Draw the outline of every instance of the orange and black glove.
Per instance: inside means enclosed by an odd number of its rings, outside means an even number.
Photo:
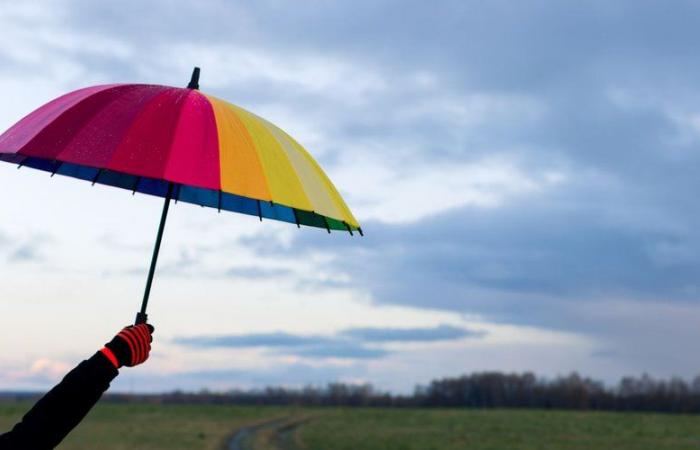
[[[99,351],[118,369],[123,366],[133,367],[144,362],[148,357],[151,349],[152,335],[154,328],[151,324],[140,324],[128,326],[123,329],[109,342]]]

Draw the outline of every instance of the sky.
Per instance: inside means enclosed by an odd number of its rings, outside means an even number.
[[[148,312],[156,330],[151,359],[141,367],[122,370],[112,390],[126,392],[298,386],[331,382],[370,383],[383,390],[406,392],[433,379],[484,370],[533,371],[546,378],[577,371],[611,383],[630,374],[691,377],[700,374],[700,205],[700,65],[697,58],[699,3],[695,1],[383,1],[286,1],[99,2],[64,0],[25,3],[0,0],[0,129],[6,129],[30,111],[66,92],[94,84],[138,82],[186,86],[193,66],[201,67],[200,89],[258,113],[290,133],[318,159],[363,226],[365,238],[294,226],[182,204],[171,207]],[[162,200],[0,163],[0,390],[46,389],[130,322],[139,307]]]

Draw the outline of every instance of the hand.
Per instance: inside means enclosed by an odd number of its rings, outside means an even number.
[[[117,369],[123,366],[133,367],[144,362],[148,357],[151,349],[152,335],[154,328],[151,324],[140,324],[128,326],[123,329],[109,342],[100,350]]]

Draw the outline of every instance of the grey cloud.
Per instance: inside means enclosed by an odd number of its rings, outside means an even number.
[[[23,237],[0,233],[0,247],[6,251],[6,258],[7,262],[12,263],[41,262],[46,260],[45,253],[47,248],[56,242],[53,236],[42,233],[31,233],[29,236]]]
[[[572,77],[579,62],[600,61],[614,63],[617,57],[627,62],[662,53],[665,61],[692,60],[689,45],[699,33],[692,18],[698,13],[698,4],[688,1],[675,2],[673,7],[653,2],[610,2],[598,1],[575,4],[537,0],[514,3],[503,1],[488,2],[466,1],[443,2],[438,6],[417,2],[367,1],[350,4],[331,2],[308,8],[274,2],[239,2],[207,1],[181,5],[175,10],[166,2],[158,2],[146,11],[136,2],[124,2],[117,5],[82,1],[72,3],[70,22],[93,31],[103,30],[146,45],[163,36],[176,40],[211,43],[229,40],[250,45],[276,45],[299,51],[311,47],[335,53],[344,52],[366,62],[383,62],[401,67],[423,64],[450,70],[456,66],[467,79],[493,83],[536,83],[555,77]],[[196,27],[193,23],[211,23],[209,27]]]
[[[331,336],[307,336],[284,333],[264,333],[258,334],[179,338],[175,342],[182,345],[202,347],[229,347],[233,348],[246,347],[261,347],[269,350],[277,354],[291,354],[299,356],[320,359],[328,358],[357,359],[377,358],[386,355],[387,351],[366,347],[364,343]]]
[[[274,333],[267,333],[205,337],[200,337],[180,338],[176,342],[184,345],[207,347],[295,347],[301,346],[314,345],[320,342],[327,342],[332,340],[327,338],[312,336],[301,336],[287,333],[278,332]]]
[[[354,289],[370,293],[374,301],[481,314],[494,320],[574,330],[588,329],[597,326],[578,316],[576,306],[592,301],[625,298],[650,301],[694,302],[698,291],[696,275],[700,269],[700,259],[667,252],[661,260],[657,250],[667,245],[700,249],[698,236],[691,230],[680,229],[663,217],[649,219],[632,204],[619,211],[605,201],[605,197],[619,195],[613,188],[603,187],[598,193],[558,192],[531,200],[528,204],[489,210],[460,208],[413,223],[392,225],[375,222],[366,224],[366,238],[353,240],[319,240],[308,234],[297,234],[293,246],[285,248],[258,241],[258,252],[296,258],[308,252],[322,251],[335,256],[334,263],[340,272],[349,275]]]
[[[227,270],[225,274],[227,276],[238,278],[255,279],[264,279],[284,277],[293,273],[291,270],[282,268],[270,268],[250,266],[243,267],[233,267]]]
[[[343,331],[341,334],[350,338],[368,342],[427,342],[459,339],[467,337],[480,337],[484,335],[484,332],[470,330],[460,327],[445,325],[429,328],[353,328]]]
[[[331,358],[350,359],[356,360],[359,359],[374,359],[383,357],[392,353],[384,349],[368,347],[356,342],[348,341],[338,341],[327,345],[316,345],[298,348],[293,351],[298,356],[317,359]]]
[[[697,208],[681,208],[668,198],[666,204],[629,195],[628,188],[602,182],[593,189],[585,183],[531,199],[525,204],[489,210],[458,208],[414,223],[402,224],[367,223],[365,239],[317,239],[311,234],[299,233],[289,248],[258,240],[258,252],[278,258],[299,258],[308,253],[322,253],[333,256],[332,264],[349,279],[350,288],[369,295],[377,304],[396,304],[480,315],[490,321],[539,327],[583,334],[605,352],[595,356],[611,358],[635,371],[648,370],[662,374],[693,373],[694,344],[700,337],[696,324],[699,316],[697,275],[700,271],[700,235],[692,224],[697,222]],[[612,205],[610,199],[626,198],[635,200]]]
[[[236,335],[184,337],[175,340],[177,344],[196,347],[262,347],[281,354],[287,353],[310,358],[330,358],[361,359],[378,358],[388,355],[389,351],[376,345],[381,344],[403,342],[430,342],[482,337],[486,333],[445,325],[426,328],[383,328],[361,327],[343,330],[334,335],[300,335],[280,332]]]
[[[180,251],[177,259],[163,263],[159,269],[159,274],[167,276],[177,276],[192,275],[201,263],[201,259],[192,253],[189,249],[183,248]]]
[[[22,262],[37,261],[43,259],[40,255],[36,246],[29,244],[23,244],[12,251],[8,257],[8,261],[13,262]]]

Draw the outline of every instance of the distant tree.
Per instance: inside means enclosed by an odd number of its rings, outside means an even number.
[[[133,395],[115,394],[107,396],[107,400],[119,402],[240,404],[245,405],[283,405],[377,407],[410,407],[415,406],[438,407],[499,408],[547,408],[589,410],[655,411],[678,413],[700,413],[700,375],[689,382],[677,377],[658,381],[646,373],[638,377],[623,377],[616,386],[607,389],[602,382],[574,373],[549,380],[537,377],[531,372],[520,373],[479,372],[461,376],[434,380],[426,386],[417,385],[412,395],[399,395],[378,391],[368,384],[332,383],[325,386],[308,385],[302,388],[276,387],[248,390],[235,390],[219,393],[204,389],[195,394],[178,391],[157,395]],[[16,394],[0,394],[0,399],[27,398]]]

